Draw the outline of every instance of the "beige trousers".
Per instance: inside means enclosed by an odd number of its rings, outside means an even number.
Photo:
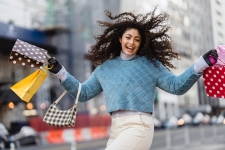
[[[116,117],[112,119],[111,132],[110,136],[108,141],[106,150],[149,150],[152,142],[154,131],[154,127],[151,115],[130,115],[126,116]]]

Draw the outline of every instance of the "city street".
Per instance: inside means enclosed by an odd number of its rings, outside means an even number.
[[[105,150],[110,135],[116,141],[107,148],[115,150],[120,149],[147,150],[151,144],[150,150],[225,150],[225,12],[225,0],[103,0],[91,1],[65,0],[0,0],[0,58],[0,150]]]
[[[188,128],[184,127],[175,129],[167,130],[156,130],[154,136],[153,142],[151,148],[151,150],[162,150],[169,149],[173,150],[184,149],[190,149],[188,148],[195,150],[195,148],[199,150],[202,149],[199,147],[205,146],[203,150],[220,150],[225,149],[225,136],[225,126],[223,125],[215,126],[211,125],[213,126],[191,127]],[[107,138],[102,140],[93,141],[85,142],[81,142],[77,143],[76,148],[72,146],[70,145],[72,144],[49,145],[42,145],[36,146],[22,147],[16,150],[63,150],[104,150],[107,142]],[[214,146],[215,147],[213,149],[212,146]]]

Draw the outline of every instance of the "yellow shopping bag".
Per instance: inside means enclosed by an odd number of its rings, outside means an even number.
[[[43,70],[42,69],[38,69],[33,73],[17,83],[11,87],[11,91],[12,89],[20,98],[26,102],[29,102],[32,97],[37,91],[40,87],[46,78],[47,77],[47,73]]]

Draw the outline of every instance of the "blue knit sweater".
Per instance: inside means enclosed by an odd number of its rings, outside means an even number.
[[[90,77],[86,81],[82,83],[82,87],[81,92],[79,99],[80,102],[84,102],[91,99],[103,91],[105,96],[107,111],[110,113],[114,111],[121,110],[127,110],[145,112],[153,112],[154,106],[154,95],[157,87],[168,92],[172,94],[181,95],[188,91],[199,78],[202,75],[196,73],[193,68],[194,64],[182,74],[178,76],[173,75],[172,73],[159,62],[157,62],[158,68],[157,68],[144,56],[140,57],[136,57],[130,60],[123,60],[119,57],[105,61],[104,63],[96,68]],[[74,77],[67,73],[67,77],[65,81],[61,82],[62,86],[75,98],[77,93],[78,87],[78,81]]]

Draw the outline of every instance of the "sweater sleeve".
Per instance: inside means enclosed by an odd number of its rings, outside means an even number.
[[[189,68],[183,73],[181,75],[177,76],[171,73],[166,67],[161,64],[159,68],[158,70],[157,68],[158,73],[156,74],[157,76],[157,86],[161,89],[169,93],[179,95],[185,94],[196,82],[201,76],[203,74],[199,74],[194,71],[194,65],[193,65]]]
[[[102,92],[103,91],[101,86],[95,74],[96,73],[92,73],[92,75],[84,82],[82,84],[81,92],[79,97],[79,101],[81,102],[85,102],[91,99]],[[71,75],[67,72],[67,76],[66,80],[64,80],[61,84],[73,98],[76,98],[76,95],[78,91],[78,87],[79,81],[76,79]]]

